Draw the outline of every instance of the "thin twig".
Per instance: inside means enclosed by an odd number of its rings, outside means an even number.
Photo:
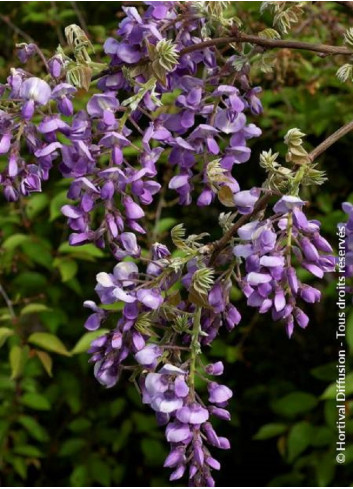
[[[162,189],[163,193],[160,196],[156,211],[154,228],[153,229],[152,236],[151,240],[153,245],[155,243],[158,235],[158,227],[162,211],[165,203],[164,198],[165,190],[163,191],[166,187],[162,187]]]
[[[220,252],[228,245],[232,237],[235,235],[239,228],[245,224],[261,211],[265,209],[270,200],[272,196],[272,192],[268,193],[258,200],[253,210],[250,214],[245,214],[240,218],[234,224],[222,237],[222,238],[212,244],[212,253],[209,265],[212,266]]]
[[[34,39],[29,35],[21,29],[14,24],[10,19],[10,18],[2,14],[0,14],[0,20],[1,20],[9,26],[15,33],[24,38],[24,40],[35,45],[35,46],[37,53],[42,61],[48,72],[49,72],[49,68],[45,57],[43,53]]]
[[[232,43],[250,43],[269,49],[284,48],[304,50],[314,52],[323,55],[351,55],[353,54],[352,50],[344,46],[337,46],[322,44],[316,44],[305,42],[286,40],[274,40],[263,38],[258,36],[243,34],[239,34],[234,36],[216,38],[194,44],[183,49],[179,53],[180,57],[186,54],[203,49],[220,45],[228,45]],[[92,81],[99,79],[106,75],[114,74],[117,70],[122,69],[118,66],[114,66],[103,70],[92,77]],[[137,65],[143,65],[149,62],[148,58],[144,58],[138,62]]]
[[[52,7],[55,18],[52,23],[54,26],[60,45],[63,46],[65,45],[65,39],[61,28],[61,24],[58,9],[55,1],[51,1],[51,7]]]
[[[353,130],[353,121],[350,122],[343,126],[331,135],[313,150],[309,153],[309,157],[312,162],[317,158],[324,152],[332,145],[348,133]]]
[[[0,283],[0,293],[2,296],[10,313],[10,315],[12,319],[16,318],[16,315],[11,301],[2,285]]]
[[[6,24],[17,34],[22,37],[29,43],[35,43],[34,39],[29,35],[13,23],[8,16],[1,14],[0,15],[0,19]]]
[[[88,27],[87,25],[83,14],[78,6],[76,1],[72,1],[71,4],[74,10],[79,22],[80,26],[85,32],[87,35],[88,33]]]
[[[353,55],[352,50],[351,50],[344,46],[336,46],[321,44],[315,44],[306,42],[286,40],[275,40],[263,38],[254,35],[240,34],[236,36],[216,38],[186,47],[180,52],[180,56],[198,50],[218,45],[225,45],[233,43],[244,43],[246,42],[258,45],[263,47],[272,49],[277,48],[284,48],[304,50],[315,52],[328,55]]]

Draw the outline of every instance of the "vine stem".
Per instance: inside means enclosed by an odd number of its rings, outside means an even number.
[[[258,201],[254,207],[253,211],[249,214],[244,215],[234,223],[234,225],[224,234],[222,238],[210,245],[211,256],[209,266],[213,265],[217,257],[228,245],[233,236],[235,235],[239,228],[249,221],[261,211],[266,208],[273,194],[274,193],[270,191],[260,199]],[[353,131],[353,120],[340,128],[328,137],[308,154],[308,158],[312,162],[331,146],[351,131]]]
[[[240,218],[234,224],[223,236],[222,238],[215,242],[211,244],[212,252],[210,260],[209,266],[212,266],[220,252],[226,247],[231,239],[236,233],[240,227],[247,223],[253,217],[259,212],[264,209],[265,209],[270,200],[272,196],[272,192],[268,192],[268,193],[258,200],[254,207],[253,211],[249,214],[245,214]]]
[[[12,29],[15,33],[24,38],[27,43],[35,43],[34,39],[29,35],[13,23],[9,17],[5,15],[1,14],[0,15],[0,20],[1,20],[8,25],[10,29]]]
[[[352,55],[352,50],[344,46],[337,46],[322,44],[317,44],[305,42],[288,40],[275,40],[263,38],[259,36],[243,34],[239,33],[238,35],[216,38],[201,42],[187,47],[180,51],[180,56],[198,50],[219,45],[225,45],[233,43],[249,43],[258,45],[265,48],[275,49],[276,48],[283,48],[296,49],[316,52],[327,55]]]
[[[73,2],[70,2],[74,10],[79,21],[81,28],[86,32],[84,33],[88,34],[88,27],[85,18],[76,1],[71,1]]]
[[[345,46],[338,46],[305,42],[290,40],[276,40],[263,38],[259,36],[239,33],[233,36],[228,36],[211,39],[186,47],[179,52],[179,56],[181,57],[186,54],[207,48],[222,45],[226,46],[233,43],[250,43],[269,49],[284,49],[282,48],[295,49],[309,51],[328,56],[337,55],[352,55],[353,51]],[[92,81],[96,80],[106,75],[113,74],[120,67],[111,67],[101,71],[92,77]],[[148,58],[144,58],[136,65],[145,64],[148,62]]]
[[[199,336],[201,324],[201,315],[202,309],[201,307],[197,307],[195,312],[192,333],[191,343],[190,347],[191,349],[190,361],[189,382],[190,394],[192,399],[195,400],[195,381],[196,365],[197,357],[199,353],[200,346],[199,341]]]
[[[293,221],[293,214],[291,211],[288,215],[287,230],[287,239],[286,254],[288,267],[292,266],[291,265],[291,259],[292,245],[292,241]]]
[[[10,18],[6,15],[0,14],[0,20],[2,21],[9,26],[10,30],[11,29],[17,34],[22,37],[28,43],[32,43],[35,45],[36,51],[44,65],[49,74],[50,73],[48,65],[45,57],[43,53],[39,47],[34,39],[29,35],[12,22]]]
[[[324,152],[332,145],[351,131],[353,130],[353,120],[352,120],[340,128],[326,139],[319,145],[313,150],[309,153],[309,157],[312,162],[317,158]]]

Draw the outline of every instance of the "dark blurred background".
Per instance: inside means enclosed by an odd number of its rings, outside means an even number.
[[[321,289],[323,297],[321,303],[309,308],[310,324],[306,331],[295,331],[292,340],[288,339],[282,326],[244,306],[243,300],[235,293],[234,300],[243,315],[242,323],[235,331],[216,340],[208,357],[226,361],[226,382],[234,389],[235,395],[231,402],[232,422],[220,424],[219,431],[230,437],[233,450],[218,454],[223,466],[216,483],[221,486],[350,486],[353,479],[352,401],[348,401],[346,465],[337,467],[335,463],[336,424],[335,391],[337,349],[336,338],[335,276],[319,282],[307,273],[302,278]],[[3,486],[161,486],[168,485],[168,471],[161,468],[167,449],[162,430],[158,429],[152,413],[141,405],[133,386],[126,379],[113,389],[107,391],[94,380],[87,354],[81,353],[69,357],[53,354],[50,358],[35,356],[29,351],[25,367],[19,378],[11,379],[10,337],[0,351],[0,479]],[[86,313],[82,306],[83,299],[94,298],[93,287],[97,271],[110,269],[114,262],[89,246],[72,250],[63,245],[69,232],[59,210],[64,202],[68,184],[60,181],[58,176],[45,187],[45,194],[24,201],[21,207],[0,205],[0,234],[2,245],[0,257],[1,282],[19,307],[32,303],[44,303],[48,309],[36,308],[23,316],[16,334],[21,336],[29,331],[45,329],[58,336],[68,349],[72,349],[82,336]],[[273,73],[263,74],[255,64],[252,74],[252,83],[262,85],[263,116],[249,118],[263,129],[263,135],[252,144],[253,153],[250,161],[236,170],[242,188],[260,184],[265,177],[258,165],[259,152],[266,149],[283,150],[282,137],[291,127],[297,127],[307,134],[307,147],[312,148],[353,117],[352,83],[341,84],[335,77],[336,70],[344,61],[285,49],[273,53]],[[141,6],[141,2],[2,2],[0,8],[0,81],[5,81],[11,67],[21,66],[15,55],[15,44],[33,39],[47,55],[64,41],[63,30],[67,24],[79,23],[89,34],[96,51],[96,59],[104,61],[102,46],[107,36],[113,35],[125,4]],[[327,172],[328,182],[321,188],[307,191],[304,197],[310,201],[309,217],[320,219],[324,235],[336,246],[336,226],[344,217],[340,207],[342,201],[353,200],[353,137],[350,133],[320,157],[320,168]],[[287,37],[341,45],[344,30],[353,24],[352,2],[306,2],[303,17]],[[168,215],[194,232],[216,228],[219,209],[175,208],[168,209]],[[240,17],[247,32],[257,32],[270,24],[269,16],[259,16],[259,2],[232,2],[231,9]],[[348,321],[347,398],[353,395],[353,316],[350,311]],[[29,72],[38,73],[41,69],[35,58],[28,63]],[[1,308],[0,319],[6,322],[6,308]],[[85,104],[86,95],[82,92],[78,104]],[[81,343],[75,351],[86,349]]]

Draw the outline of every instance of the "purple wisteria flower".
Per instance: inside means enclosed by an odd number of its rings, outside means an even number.
[[[22,115],[25,120],[31,119],[34,113],[35,108],[35,104],[42,105],[46,105],[50,98],[51,94],[51,90],[49,85],[43,80],[36,77],[32,77],[27,79],[22,83],[19,91],[19,95],[26,101],[23,106],[22,111]]]

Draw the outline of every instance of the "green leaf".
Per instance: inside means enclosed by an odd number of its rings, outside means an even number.
[[[283,433],[287,430],[287,425],[280,423],[271,423],[265,425],[261,427],[254,437],[255,440],[265,440],[270,438],[275,437]]]
[[[85,440],[81,438],[71,438],[73,439],[66,440],[62,445],[59,451],[58,455],[62,457],[71,456],[76,454],[84,448],[86,444]]]
[[[36,354],[39,359],[45,370],[49,376],[50,377],[52,377],[52,359],[47,353],[42,351],[36,350]]]
[[[150,434],[154,429],[155,431],[155,419],[153,415],[148,415],[136,411],[132,413],[132,418],[136,427],[137,428],[135,428],[138,433],[145,433]]]
[[[177,222],[177,219],[171,217],[167,217],[159,220],[157,227],[157,233],[160,234],[167,231],[173,227]]]
[[[46,410],[50,410],[51,406],[47,398],[40,394],[36,393],[28,392],[30,393],[25,393],[21,398],[21,402],[26,406],[33,409],[42,411]]]
[[[89,468],[90,473],[93,480],[103,487],[111,487],[111,474],[110,467],[107,463],[100,459],[96,458],[90,459]]]
[[[30,240],[30,236],[23,234],[14,234],[8,238],[3,242],[2,247],[7,250],[13,250],[20,245]]]
[[[241,359],[242,359],[242,355],[241,348],[242,347],[236,346],[227,345],[225,355],[226,361],[230,363],[233,363]]]
[[[141,448],[148,466],[160,466],[165,458],[166,452],[161,442],[151,438],[144,438],[141,442]]]
[[[327,364],[326,364],[316,367],[309,372],[314,376],[314,377],[318,379],[326,382],[335,380],[337,373],[336,362],[332,362]]]
[[[78,270],[78,267],[77,262],[69,258],[56,258],[53,263],[53,266],[59,269],[61,276],[63,282],[65,282],[72,279],[76,274]]]
[[[10,420],[0,419],[0,443],[2,444],[5,440],[8,435],[11,425]]]
[[[30,197],[29,201],[26,207],[26,212],[27,216],[31,219],[35,218],[38,215],[46,208],[49,202],[49,199],[47,195],[43,193],[35,195],[34,195]]]
[[[66,282],[67,287],[74,291],[78,296],[82,296],[83,294],[81,284],[78,280],[77,277],[74,277]]]
[[[122,480],[124,476],[126,469],[127,468],[123,465],[119,465],[115,464],[112,470],[112,478],[114,482],[114,486],[118,486],[118,487],[122,485]],[[162,487],[162,484],[152,484],[152,480],[151,482],[151,486],[158,487]],[[164,480],[163,483],[164,485]]]
[[[50,207],[50,222],[55,221],[58,217],[62,217],[61,209],[64,205],[68,203],[69,201],[67,197],[67,192],[66,190],[59,193],[51,200]]]
[[[108,330],[106,329],[98,329],[100,330],[85,333],[78,341],[74,347],[71,351],[71,354],[78,354],[87,352],[93,340],[104,334],[108,332]]]
[[[50,333],[42,332],[38,332],[31,334],[29,338],[28,337],[28,342],[46,350],[63,355],[68,356],[72,355],[70,353],[60,339],[56,336]]]
[[[335,435],[333,431],[326,426],[313,426],[312,429],[311,441],[311,445],[315,447],[321,447],[329,445],[333,442]]]
[[[24,365],[27,359],[27,355],[28,353],[27,348],[18,346],[19,345],[15,345],[11,347],[9,354],[9,359],[11,370],[11,379],[15,379],[19,378],[22,374]]]
[[[44,311],[48,311],[50,310],[46,305],[38,303],[31,303],[26,306],[21,310],[20,315],[23,316],[28,314],[32,314],[39,313]]]
[[[45,325],[50,332],[55,334],[58,329],[61,325],[66,325],[69,321],[67,313],[63,309],[59,308],[53,308],[46,312],[42,312],[40,315],[41,322]]]
[[[48,433],[44,427],[40,425],[36,419],[30,416],[26,415],[22,415],[18,417],[18,421],[27,431],[34,439],[38,441],[43,442],[49,441],[49,437]]]
[[[12,329],[4,327],[0,327],[0,347],[3,346],[6,341],[10,336],[14,335],[14,331]]]
[[[52,267],[53,257],[47,244],[43,241],[27,241],[25,245],[26,246],[22,246],[23,253],[35,263],[41,265],[51,271]]]
[[[337,409],[336,402],[335,398],[334,400],[329,400],[325,401],[324,405],[324,409],[325,423],[332,429],[336,429]]]
[[[86,431],[91,428],[92,424],[92,423],[89,419],[81,417],[82,418],[77,418],[72,421],[68,426],[68,427],[71,431],[75,433],[78,432]]]
[[[312,433],[312,426],[308,422],[304,421],[294,425],[291,430],[289,434],[287,442],[288,448],[288,462],[292,463],[310,444]]]
[[[345,459],[345,464],[349,464],[353,462],[353,445],[351,444],[346,447],[345,454],[346,458]]]
[[[92,257],[99,258],[104,257],[104,252],[95,246],[91,244],[87,244],[79,246],[72,246],[69,244],[65,242],[65,243],[61,244],[58,250],[61,253],[69,253],[73,255],[79,254],[82,255],[87,255]]]
[[[17,290],[23,294],[24,296],[28,295],[32,295],[36,293],[42,293],[45,288],[47,284],[47,280],[45,276],[39,273],[35,272],[22,272],[24,273],[19,273],[13,281],[14,286],[16,286]]]
[[[70,476],[70,485],[73,487],[83,487],[87,485],[88,474],[87,473],[87,467],[83,465],[77,465],[73,471]]]
[[[282,488],[287,487],[303,487],[304,485],[303,480],[304,482],[304,475],[298,472],[293,470],[294,471],[276,477],[271,480],[267,485],[269,487],[278,487]]]
[[[296,416],[302,414],[306,413],[310,411],[316,406],[318,402],[315,396],[305,392],[297,391],[289,394],[284,397],[273,402],[271,406],[274,412],[283,416],[291,418]]]
[[[15,446],[13,449],[14,453],[22,456],[38,458],[43,457],[44,455],[37,447],[30,445],[23,445],[19,446]]]
[[[317,487],[330,487],[332,482],[334,478],[336,468],[335,455],[330,451],[329,451],[317,459],[316,466]]]
[[[113,452],[117,452],[123,448],[127,443],[133,428],[132,423],[130,419],[125,419],[122,424],[119,424],[119,432],[120,434],[118,438],[116,438],[112,447]]]
[[[321,396],[321,399],[336,399],[336,382],[334,382],[327,387]],[[346,396],[350,396],[353,392],[353,371],[346,376],[345,383],[345,392]]]
[[[126,399],[124,398],[118,398],[111,402],[109,407],[110,409],[110,416],[113,418],[119,416],[123,411],[126,405]]]
[[[26,460],[22,457],[13,457],[11,461],[13,467],[16,472],[23,480],[26,479],[27,475],[27,467]]]

